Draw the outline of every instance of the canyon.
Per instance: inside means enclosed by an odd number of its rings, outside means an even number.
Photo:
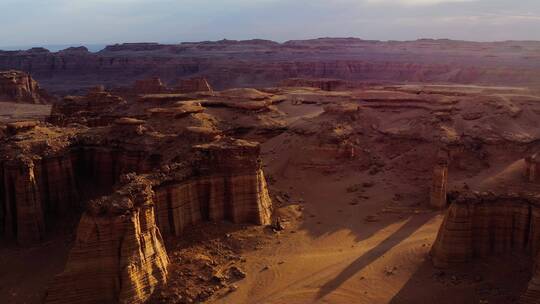
[[[540,93],[535,42],[478,43],[444,40],[422,40],[407,42],[384,42],[353,39],[319,39],[279,43],[261,40],[188,43],[165,45],[146,43],[114,45],[94,54],[81,47],[53,53],[43,49],[0,52],[0,69],[19,69],[27,72],[2,72],[10,81],[0,82],[0,128],[0,268],[0,303],[327,303],[540,303],[538,212],[538,152],[540,148]],[[33,78],[37,79],[51,94],[41,89]]]
[[[438,39],[421,39],[413,41],[380,41],[351,38],[320,38],[308,40],[295,40],[282,43],[259,39],[238,41],[234,40],[187,42],[177,44],[133,43],[109,45],[99,52],[93,53],[82,47],[53,52],[40,48],[25,50],[0,52],[0,70],[14,69],[29,72],[48,90],[54,92],[72,92],[102,84],[109,87],[128,86],[140,78],[159,77],[171,87],[181,78],[206,77],[216,89],[225,89],[239,87],[266,87],[289,78],[331,78],[363,82],[384,81],[392,83],[407,81],[469,84],[538,85],[540,70],[539,43],[514,41],[486,43]]]

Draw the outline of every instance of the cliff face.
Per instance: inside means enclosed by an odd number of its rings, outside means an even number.
[[[92,202],[82,217],[77,230],[77,238],[69,256],[64,272],[56,278],[48,293],[45,303],[144,303],[151,295],[158,285],[167,282],[167,267],[169,262],[162,238],[155,222],[153,202],[153,192],[150,185],[140,179],[125,186],[110,197]]]
[[[24,245],[40,241],[44,236],[45,230],[44,207],[42,204],[41,194],[36,173],[41,168],[35,168],[34,162],[27,160],[20,160],[20,161],[2,165],[1,175],[3,178],[3,198],[1,205],[3,212],[1,219],[4,229],[4,233],[7,237],[16,238],[19,243]]]
[[[202,92],[212,92],[213,90],[206,78],[202,77],[192,77],[194,78],[184,79],[179,79],[175,87],[178,91],[183,93]]]
[[[194,171],[182,179],[170,181],[163,185],[156,186],[156,206],[159,226],[162,233],[179,236],[185,227],[191,224],[202,221],[215,221],[226,220],[236,223],[249,223],[259,225],[267,225],[271,223],[271,201],[269,196],[263,171],[259,162],[259,146],[253,143],[241,141],[232,141],[228,142],[219,142],[195,147],[196,152],[202,155],[194,166]]]
[[[270,86],[289,78],[334,78],[348,80],[481,83],[521,84],[534,82],[540,75],[539,57],[534,56],[540,49],[539,44],[514,42],[500,43],[477,43],[446,40],[391,42],[354,40],[345,43],[338,39],[325,39],[287,42],[282,44],[272,42],[262,44],[251,41],[225,41],[190,43],[183,43],[175,45],[143,44],[129,44],[110,46],[97,53],[65,51],[54,53],[46,51],[32,51],[0,52],[0,69],[16,69],[30,72],[49,89],[62,90],[104,83],[127,85],[140,78],[157,76],[167,82],[182,78],[206,76],[216,88]]]
[[[97,195],[109,192],[122,174],[132,172],[145,172],[158,164],[148,160],[148,155],[141,151],[130,151],[112,147],[92,145],[82,146],[69,134],[60,134],[58,139],[50,135],[49,142],[38,133],[53,134],[50,129],[37,126],[33,132],[35,137],[25,141],[11,141],[9,137],[0,151],[0,224],[0,234],[10,239],[16,239],[19,244],[27,245],[41,241],[54,221],[71,213],[77,213],[82,209],[81,202]],[[47,144],[53,144],[56,146],[47,148]]]
[[[540,182],[540,156],[539,154],[535,154],[531,156],[526,158],[525,159],[525,177],[528,181],[537,183]]]
[[[335,91],[341,89],[345,89],[350,85],[346,81],[337,79],[311,79],[293,78],[291,79],[287,79],[281,82],[279,86],[290,87],[311,87],[318,88],[325,91]]]
[[[166,91],[166,87],[165,86],[158,77],[152,77],[152,78],[137,80],[134,85],[133,88],[136,94],[157,94],[162,93]]]
[[[108,197],[92,201],[83,215],[77,231],[77,238],[63,273],[57,277],[47,296],[46,303],[143,303],[151,296],[156,287],[167,281],[167,257],[160,231],[169,235],[180,236],[186,226],[205,220],[229,220],[236,223],[270,224],[271,203],[259,161],[259,144],[235,140],[220,140],[215,142],[195,147],[196,159],[145,176],[127,175],[122,177],[128,182]]]
[[[534,255],[540,250],[540,211],[537,200],[515,196],[502,196],[474,195],[459,196],[450,206],[440,230],[437,240],[433,246],[434,261],[436,265],[442,266],[471,261],[474,258],[514,251],[523,252]]]
[[[442,209],[446,207],[447,203],[447,192],[448,178],[449,156],[447,151],[440,150],[438,154],[437,161],[434,167],[433,171],[432,184],[430,192],[430,206],[438,209]]]
[[[10,71],[6,71],[0,72],[0,101],[4,101],[40,104],[49,102],[49,97],[40,88],[36,81],[26,73],[12,70]]]
[[[540,254],[536,257],[533,275],[532,279],[529,282],[527,289],[521,296],[519,300],[520,304],[540,304]]]
[[[513,252],[524,253],[533,257],[538,257],[540,252],[540,202],[537,197],[527,197],[515,195],[474,194],[470,193],[461,195],[453,201],[449,208],[432,249],[433,263],[439,267],[447,267],[452,265],[471,261],[476,258]],[[521,303],[539,303],[539,298],[534,295],[540,294],[538,268],[535,270],[527,291],[523,296]],[[540,261],[536,259],[537,266]]]
[[[60,126],[64,126],[70,123],[74,123],[85,124],[91,126],[101,126],[109,124],[118,117],[112,114],[116,108],[126,104],[125,100],[118,96],[116,96],[104,91],[103,88],[97,87],[85,96],[66,96],[61,102],[53,104],[48,121]]]

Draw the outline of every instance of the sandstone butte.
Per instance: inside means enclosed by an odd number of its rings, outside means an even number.
[[[278,86],[264,89],[240,88],[215,91],[204,78],[183,79],[169,88],[159,78],[151,76],[128,87],[107,88],[98,86],[79,96],[64,95],[45,119],[1,123],[0,131],[0,235],[24,248],[46,241],[68,217],[79,217],[75,238],[63,270],[47,287],[44,303],[146,303],[167,292],[166,287],[188,277],[178,277],[176,255],[170,255],[167,240],[180,240],[197,224],[227,221],[236,224],[273,227],[273,234],[292,226],[300,228],[301,209],[316,205],[325,213],[334,212],[335,203],[317,191],[335,191],[324,186],[341,180],[340,172],[353,172],[355,185],[340,185],[339,191],[354,197],[346,207],[381,211],[345,224],[348,215],[340,212],[332,232],[352,226],[369,229],[388,213],[403,215],[444,212],[444,219],[432,246],[421,250],[430,251],[430,267],[450,269],[463,263],[476,263],[484,258],[512,253],[522,254],[537,262],[528,266],[532,276],[518,299],[524,304],[538,303],[540,298],[540,262],[538,196],[538,144],[540,129],[529,127],[539,120],[538,97],[535,92],[519,88],[437,85],[357,85],[354,81],[310,78],[281,81]],[[284,178],[286,184],[314,191],[309,204],[290,204],[293,198],[273,179]],[[381,210],[370,205],[369,191],[381,196],[390,190],[378,186],[387,182],[406,195],[397,195]],[[133,49],[160,50],[161,45],[112,46],[107,52],[129,51]],[[191,286],[195,289],[211,282],[223,282],[228,277],[217,271],[206,281],[201,279]],[[288,177],[291,172],[316,172],[318,180],[301,181]],[[286,235],[279,238],[302,251],[308,238],[290,241]],[[239,303],[246,302],[232,285],[226,293]],[[477,172],[488,172],[491,165],[503,174],[476,177]],[[67,51],[71,57],[86,54],[85,49]],[[316,264],[335,263],[332,256],[326,256]],[[260,149],[270,141],[276,141],[264,154]],[[284,277],[273,284],[294,284]],[[191,302],[210,299],[193,296]],[[245,273],[236,269],[235,276],[245,277]],[[384,272],[389,277],[395,270],[386,268]],[[328,239],[334,237],[327,231],[322,231]],[[352,251],[352,261],[357,259],[357,252]],[[350,216],[361,214],[354,208]],[[264,42],[263,47],[278,47]],[[300,233],[286,233],[301,238]],[[287,45],[305,46],[299,42]]]
[[[40,104],[49,103],[51,99],[44,90],[42,90],[38,84],[29,74],[18,71],[11,70],[9,71],[4,71],[0,72],[0,102],[10,102],[23,103]]]
[[[124,100],[97,88],[84,97],[66,97],[62,106],[55,106],[50,120],[58,125],[70,125],[64,128],[37,121],[24,121],[7,124],[6,141],[1,145],[0,178],[2,182],[0,205],[0,225],[3,236],[14,239],[23,246],[40,243],[56,223],[71,213],[82,211],[75,240],[63,273],[57,276],[47,293],[46,303],[144,303],[156,288],[167,281],[168,258],[161,234],[182,237],[184,228],[194,223],[227,220],[234,223],[247,223],[257,225],[270,225],[272,206],[261,165],[259,143],[225,137],[212,126],[200,105],[182,107],[172,104],[178,129],[173,134],[164,129],[168,123],[149,115],[148,120],[125,117],[99,117],[105,121],[97,121],[98,113],[127,105]],[[66,121],[71,119],[78,124],[72,124]],[[181,155],[183,162],[175,160]]]
[[[448,208],[434,244],[431,250],[434,266],[441,268],[450,268],[457,265],[479,260],[491,256],[512,253],[524,254],[532,258],[534,262],[532,277],[525,292],[520,296],[519,303],[526,304],[540,303],[540,272],[538,266],[540,262],[540,196],[537,192],[540,188],[536,176],[537,164],[536,159],[537,153],[524,158],[518,175],[509,180],[498,181],[502,184],[495,187],[490,185],[482,192],[465,189],[452,192],[447,200],[448,168],[452,158],[458,158],[463,151],[454,147],[448,147],[439,151],[439,160],[435,163],[433,179],[433,184],[431,188],[431,206],[437,208]],[[518,192],[505,192],[513,190]]]

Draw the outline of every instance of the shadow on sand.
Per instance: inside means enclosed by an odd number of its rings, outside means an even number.
[[[388,237],[378,245],[367,252],[354,261],[333,279],[328,282],[321,287],[317,295],[317,299],[320,299],[333,292],[349,279],[364,268],[389,251],[394,247],[411,235],[436,215],[432,213],[412,217],[394,233]]]

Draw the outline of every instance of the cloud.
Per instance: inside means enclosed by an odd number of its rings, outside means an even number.
[[[146,41],[169,42],[204,40],[264,38],[280,41],[328,36],[354,36],[366,39],[395,40],[413,40],[420,37],[446,38],[476,40],[529,40],[533,39],[540,40],[540,31],[533,30],[540,27],[540,0],[311,0],[82,0],[0,0],[0,17],[4,25],[0,29],[1,45],[59,44],[80,42],[89,43],[106,43]]]
[[[448,3],[457,3],[470,2],[479,1],[477,0],[366,0],[367,3],[372,4],[393,4],[408,5],[412,6],[417,5],[434,5]]]

